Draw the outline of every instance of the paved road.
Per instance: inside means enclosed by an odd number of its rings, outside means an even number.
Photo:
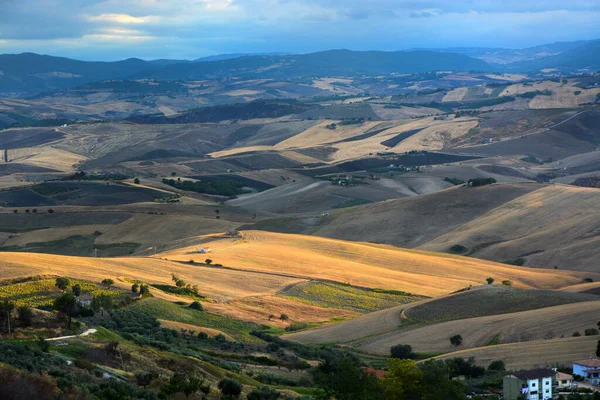
[[[52,341],[68,339],[73,338],[80,336],[86,336],[93,333],[97,332],[97,329],[91,328],[93,329],[89,329],[82,333],[78,335],[74,335],[58,337],[45,339],[47,341]]]

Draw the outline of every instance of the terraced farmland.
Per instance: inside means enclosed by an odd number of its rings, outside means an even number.
[[[323,307],[344,309],[354,311],[361,313],[366,313],[420,300],[423,300],[423,296],[417,296],[406,293],[386,290],[368,289],[361,288],[329,282],[317,281],[311,281],[309,282],[301,283],[288,288],[281,292],[280,296],[301,302]]]

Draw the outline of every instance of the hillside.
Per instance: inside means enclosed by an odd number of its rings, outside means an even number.
[[[264,272],[299,278],[325,279],[365,287],[391,289],[427,296],[438,296],[473,285],[483,284],[488,276],[494,276],[498,281],[509,279],[516,287],[531,288],[556,288],[581,282],[583,275],[576,272],[529,269],[452,255],[432,253],[361,242],[352,242],[301,235],[282,234],[256,231],[243,231],[241,237],[232,238],[213,236],[198,237],[197,245],[160,253],[155,257],[185,262],[196,255],[199,246],[212,248],[210,258],[216,263],[239,270]]]
[[[502,262],[522,258],[526,266],[595,271],[595,249],[597,245],[598,207],[600,203],[600,192],[595,189],[573,187],[561,185],[517,184],[497,184],[479,188],[457,187],[415,198],[399,199],[357,207],[340,213],[331,222],[316,230],[315,235],[351,240],[361,240],[443,252],[447,251],[454,245],[463,245],[462,254]]]

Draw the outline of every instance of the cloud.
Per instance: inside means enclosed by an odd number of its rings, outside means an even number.
[[[132,57],[151,58],[195,58],[208,54],[232,52],[268,52],[281,51],[304,52],[336,48],[396,50],[417,47],[473,46],[520,47],[551,42],[600,37],[598,0],[540,0],[536,1],[510,0],[454,0],[290,0],[0,0],[0,52],[32,51],[92,59],[112,59]]]

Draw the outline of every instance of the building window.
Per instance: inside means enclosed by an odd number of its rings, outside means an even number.
[[[549,389],[545,389],[547,390],[544,392],[549,393]]]
[[[534,381],[531,385],[532,387],[536,387],[536,383]]]

